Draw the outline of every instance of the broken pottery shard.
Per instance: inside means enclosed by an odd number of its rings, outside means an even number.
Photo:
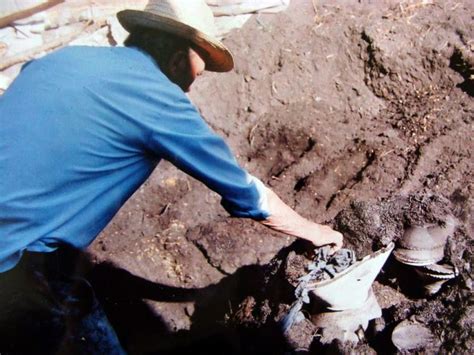
[[[436,242],[432,237],[428,231],[428,228],[425,226],[414,226],[407,229],[404,234],[400,242],[400,246],[407,249],[419,250],[422,249],[429,249],[438,246],[435,244],[442,244]]]
[[[429,295],[433,295],[437,293],[441,288],[444,283],[451,279],[455,278],[458,274],[458,270],[454,266],[446,264],[433,264],[425,266],[417,267],[416,266],[415,270],[420,277],[423,283],[425,289],[425,293]]]
[[[368,297],[364,304],[359,309],[351,309],[343,311],[335,311],[316,314],[312,316],[312,321],[317,327],[322,329],[322,336],[320,340],[321,342],[326,344],[331,343],[334,339],[338,339],[344,342],[352,342],[357,343],[360,339],[358,333],[360,329],[366,330],[370,320],[378,318],[382,316],[382,312],[377,300],[371,288]]]
[[[415,266],[423,266],[436,263],[443,259],[444,255],[444,250],[448,237],[454,232],[456,225],[454,217],[448,216],[443,226],[432,225],[428,226],[414,226],[407,229],[399,243],[400,245],[394,252],[395,258],[402,263]]]
[[[431,264],[433,265],[429,265],[418,268],[416,269],[422,270],[427,274],[436,278],[443,279],[450,279],[457,276],[458,275],[458,271],[456,267],[452,265],[444,264]]]
[[[361,260],[355,263],[345,270],[337,274],[333,279],[310,283],[308,286],[311,290],[310,292],[317,300],[326,305],[329,310],[337,311],[361,308],[366,302],[370,294],[372,284],[394,247],[393,242],[391,244],[375,253],[365,257]]]
[[[419,349],[425,348],[436,340],[430,330],[424,326],[424,325],[407,320],[405,320],[396,326],[392,334],[392,343],[396,346],[398,350],[403,351]]]
[[[456,227],[456,223],[454,218],[452,216],[448,216],[443,226],[433,226],[428,228],[429,233],[435,241],[444,241],[445,244],[447,239],[447,238],[454,233]]]
[[[289,311],[286,315],[280,322],[281,327],[284,333],[286,333],[296,321],[296,324],[301,318],[302,314],[300,311],[304,303],[310,303],[309,291],[311,290],[310,282],[321,281],[329,277],[334,277],[335,274],[347,268],[355,262],[355,256],[353,251],[346,249],[341,249],[332,255],[330,253],[330,246],[326,246],[315,250],[315,260],[308,265],[309,273],[299,278],[299,283],[295,290],[296,301],[292,305]]]
[[[312,321],[321,331],[321,342],[328,344],[335,339],[345,342],[357,343],[360,339],[360,333],[366,330],[370,320],[381,317],[382,312],[371,286],[394,247],[393,242],[386,247],[362,259],[336,275],[334,279],[315,282],[308,284],[311,293],[317,301],[325,305],[329,311],[312,315]]]
[[[433,249],[423,250],[415,250],[402,248],[398,248],[394,251],[394,255],[397,260],[402,263],[407,265],[418,266],[423,266],[428,265],[439,262],[443,259],[444,255],[444,246]]]

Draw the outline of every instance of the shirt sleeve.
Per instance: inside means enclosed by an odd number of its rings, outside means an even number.
[[[147,147],[160,157],[166,159],[181,170],[202,182],[208,187],[219,194],[222,198],[221,204],[233,217],[246,217],[261,220],[265,219],[269,216],[266,199],[266,189],[262,182],[241,168],[224,140],[219,136],[207,125],[188,98],[181,92],[176,93],[171,92],[161,93],[155,114],[147,119],[148,138],[146,143]]]

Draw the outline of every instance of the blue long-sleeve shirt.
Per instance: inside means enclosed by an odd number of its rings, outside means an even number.
[[[23,251],[50,252],[63,243],[82,248],[90,244],[137,188],[145,181],[162,158],[170,161],[180,169],[201,181],[222,196],[222,204],[232,216],[260,219],[269,217],[264,205],[263,187],[259,181],[240,168],[225,142],[208,127],[181,89],[168,80],[148,55],[134,48],[67,47],[26,65],[18,77],[0,99],[0,272],[10,269],[18,262]]]

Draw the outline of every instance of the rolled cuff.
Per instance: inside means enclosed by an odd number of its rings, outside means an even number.
[[[267,189],[261,180],[247,173],[246,176],[246,181],[248,185],[248,190],[244,197],[235,201],[230,200],[223,198],[221,204],[231,216],[242,218],[251,218],[259,221],[267,219],[270,215],[268,207]]]

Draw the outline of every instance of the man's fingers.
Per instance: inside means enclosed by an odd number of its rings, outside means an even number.
[[[331,244],[330,245],[330,252],[331,256],[333,254],[342,248],[342,243],[333,243]]]
[[[336,246],[332,244],[330,245],[329,246],[328,255],[332,256],[333,255],[340,249],[336,247]]]
[[[316,245],[321,246],[325,245],[329,245],[334,252],[342,248],[343,244],[343,236],[341,233],[334,230],[327,226],[324,226],[323,233],[321,237]]]
[[[337,232],[336,232],[338,235],[336,243],[335,242],[337,249],[338,249],[342,248],[343,244],[343,235],[341,233]]]

